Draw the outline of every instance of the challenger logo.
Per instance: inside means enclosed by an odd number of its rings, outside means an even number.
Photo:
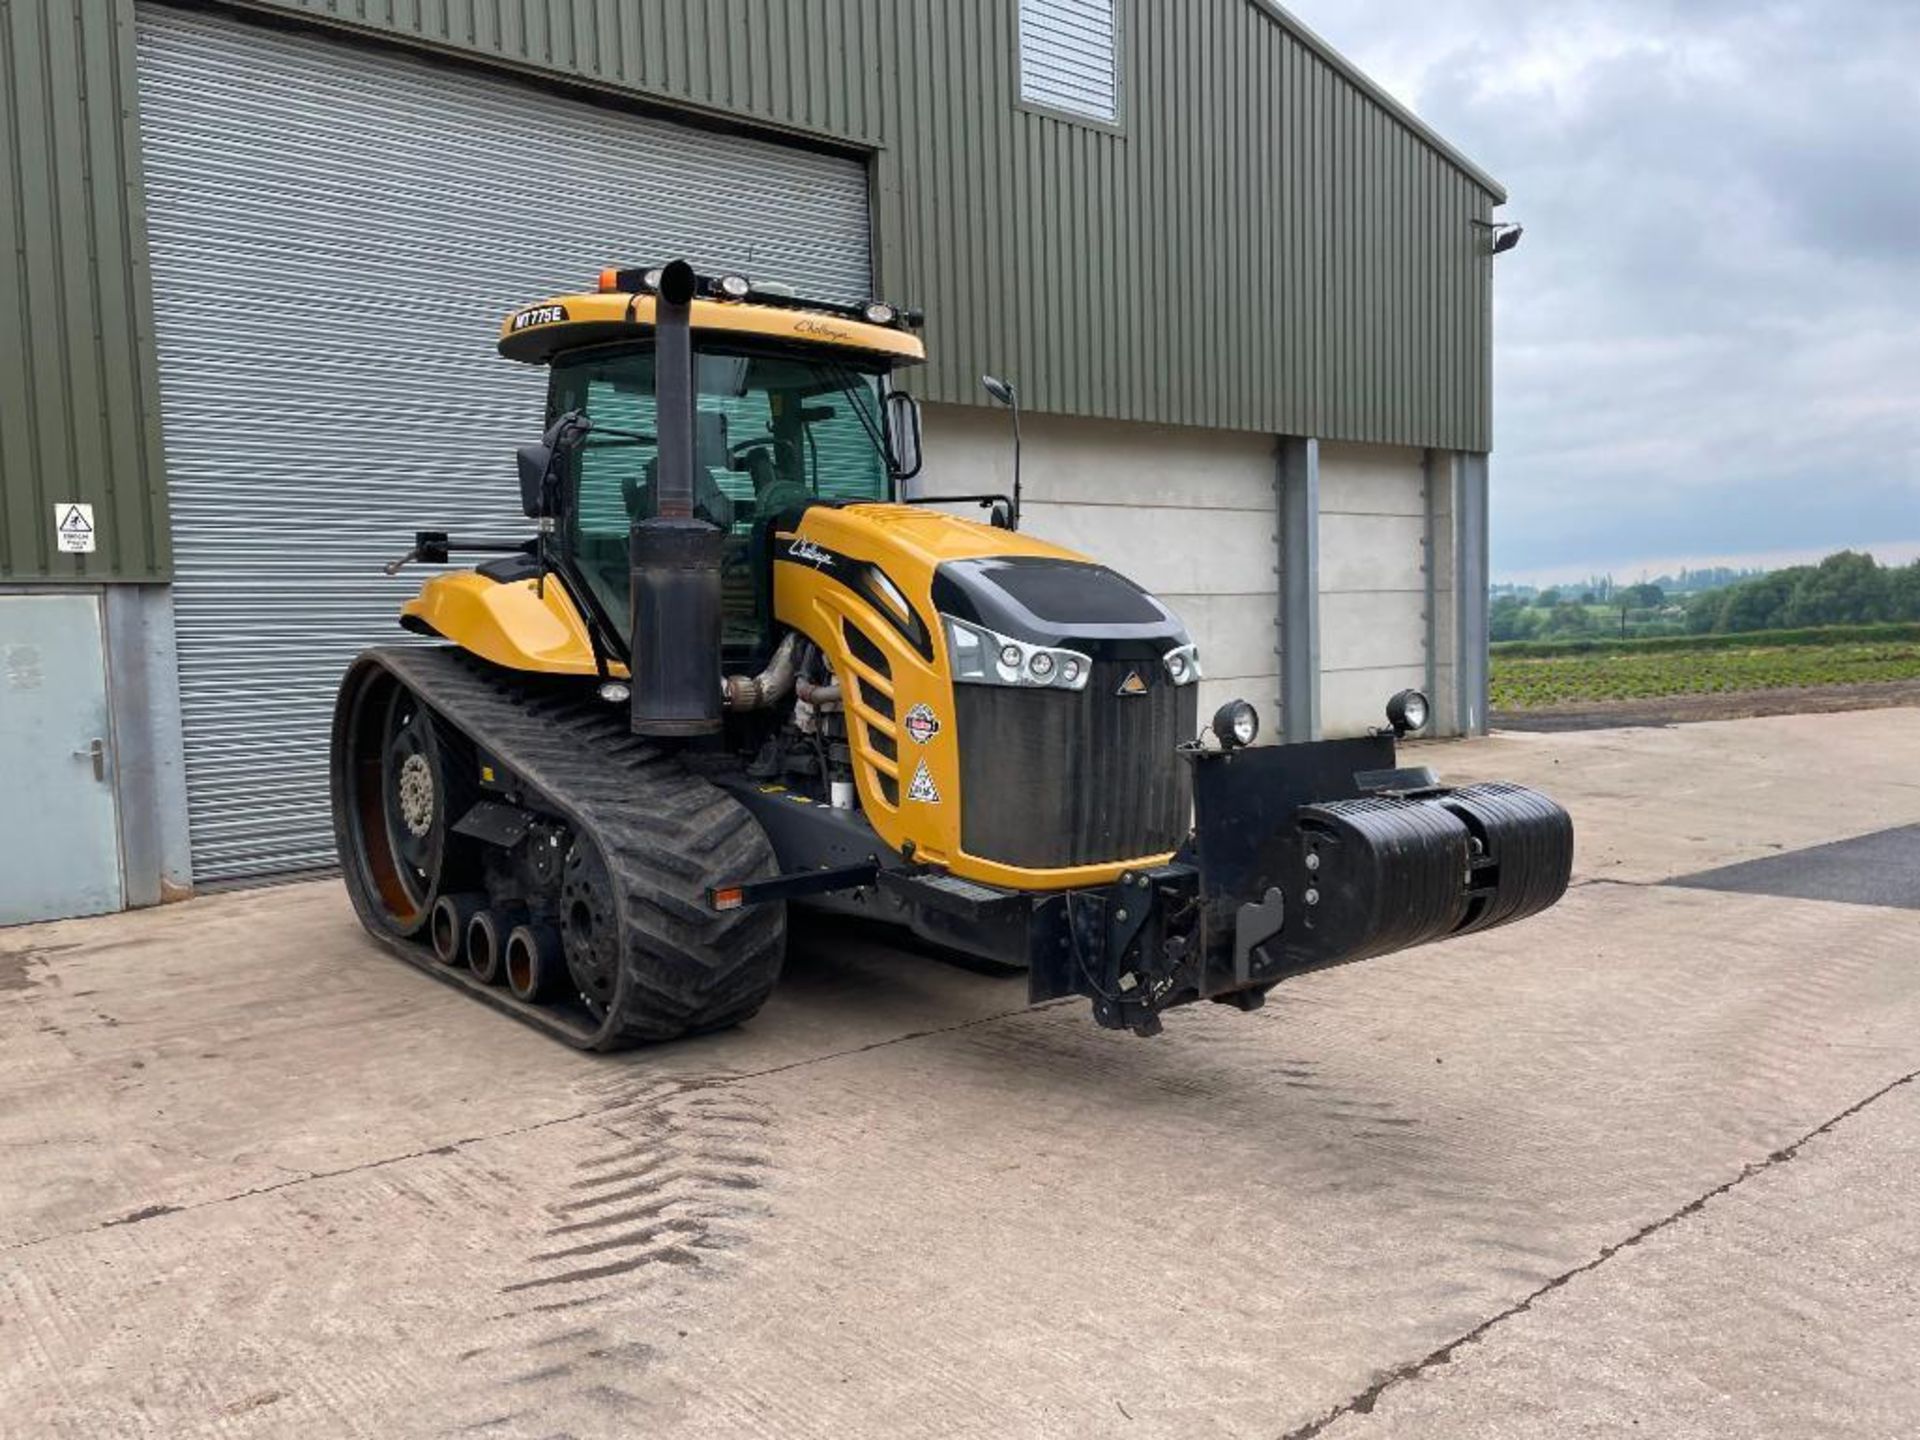
[[[786,558],[794,562],[810,564],[819,569],[832,568],[835,562],[835,555],[806,539],[797,539],[789,542],[786,551]]]
[[[511,325],[512,331],[518,332],[530,327],[568,321],[569,317],[565,307],[561,305],[540,305],[521,311],[514,316]]]
[[[1137,670],[1129,670],[1115,693],[1120,696],[1141,696],[1148,693],[1149,686]]]
[[[847,340],[852,332],[824,321],[809,318],[797,321],[793,328],[796,334],[818,339],[837,340]]]

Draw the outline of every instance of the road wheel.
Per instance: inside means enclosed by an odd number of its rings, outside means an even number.
[[[450,829],[469,786],[448,764],[448,746],[434,714],[403,684],[385,671],[367,670],[341,698],[333,759],[336,835],[344,876],[358,909],[386,931],[408,938],[425,929],[437,897],[464,878],[466,856]]]

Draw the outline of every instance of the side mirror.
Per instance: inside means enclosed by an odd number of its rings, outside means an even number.
[[[545,443],[534,442],[517,446],[516,457],[524,514],[529,518],[539,518],[544,512],[544,493],[546,478],[553,462],[553,452]]]
[[[988,522],[992,527],[1010,531],[1015,528],[1009,507],[1005,503],[997,502],[990,507]]]
[[[903,480],[915,477],[922,468],[922,442],[921,415],[917,400],[911,394],[901,391],[891,391],[886,395],[884,412],[889,464],[896,479]]]
[[[1011,511],[1007,528],[1018,529],[1022,513],[1020,410],[1016,389],[1010,382],[990,374],[982,374],[981,384],[992,399],[1008,408],[1012,420],[1013,442],[1013,478]]]
[[[524,513],[528,518],[539,518],[546,514],[546,489],[556,461],[581,443],[592,428],[592,420],[581,410],[572,410],[558,417],[537,443],[528,443],[517,448],[516,456]]]

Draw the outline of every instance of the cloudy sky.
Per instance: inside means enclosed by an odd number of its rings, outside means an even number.
[[[1898,559],[1920,552],[1920,0],[1306,0],[1289,7],[1509,187],[1505,218],[1525,223],[1525,241],[1496,264],[1494,569],[1499,578],[1663,569],[1668,560],[1792,556],[1853,544]]]

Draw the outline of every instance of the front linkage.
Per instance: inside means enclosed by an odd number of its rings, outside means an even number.
[[[1572,869],[1572,822],[1564,809],[1536,791],[1503,782],[1448,789],[1425,767],[1398,768],[1392,735],[1249,749],[1183,749],[1193,769],[1195,830],[1187,845],[1166,865],[1127,873],[1109,887],[1050,895],[1036,902],[1029,931],[1031,1000],[1085,995],[1099,1024],[1153,1035],[1163,1010],[1200,999],[1257,1009],[1270,987],[1289,976],[1509,923],[1543,911],[1563,895]]]

